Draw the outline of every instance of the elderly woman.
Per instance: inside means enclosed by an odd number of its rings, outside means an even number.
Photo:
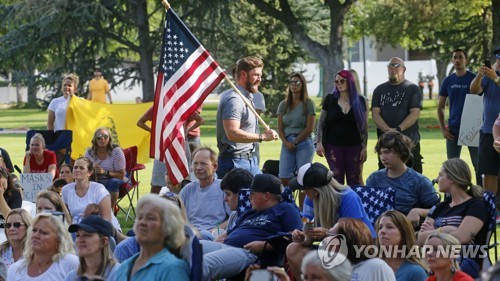
[[[22,259],[11,265],[8,272],[8,281],[55,280],[63,280],[70,271],[75,270],[78,266],[78,257],[74,255],[74,251],[71,237],[65,224],[60,217],[45,213],[40,213],[33,219],[33,225],[28,229],[27,243],[29,243],[25,249]]]
[[[315,121],[315,109],[314,102],[309,99],[307,88],[307,82],[302,74],[298,73],[293,73],[290,77],[286,100],[282,101],[279,105],[278,110],[278,133],[282,143],[279,166],[279,178],[284,186],[288,186],[290,179],[294,176],[297,169],[303,165],[312,161],[314,153],[314,145],[311,136]]]
[[[118,267],[112,255],[112,252],[110,248],[109,240],[113,235],[113,229],[111,224],[107,221],[96,215],[90,215],[82,220],[79,224],[74,224],[69,227],[69,233],[76,233],[76,245],[80,262],[78,269],[69,273],[65,280],[67,281],[71,281],[75,280],[76,276],[98,276],[102,277],[106,280],[115,280],[116,270]]]
[[[459,281],[472,281],[474,279],[465,273],[459,270],[460,269],[456,259],[459,253],[454,251],[455,249],[459,249],[460,242],[453,236],[447,233],[435,231],[427,237],[425,244],[427,250],[425,252],[427,262],[430,269],[430,276],[426,281],[438,281],[442,280]]]
[[[121,186],[124,182],[125,174],[125,165],[126,163],[123,151],[119,146],[113,143],[112,135],[108,128],[100,127],[95,132],[92,141],[92,147],[88,148],[85,155],[88,158],[93,162],[95,171],[97,175],[97,181],[105,186],[111,196],[111,207],[113,208],[116,204],[118,197],[120,184]]]
[[[137,241],[141,247],[140,252],[127,260],[119,267],[116,280],[180,280],[189,280],[189,268],[187,262],[176,257],[179,249],[185,241],[184,226],[184,220],[181,215],[180,208],[173,203],[153,194],[149,194],[141,197],[137,205],[137,216],[134,226]]]
[[[69,212],[60,195],[52,191],[45,190],[37,194],[36,201],[36,213],[49,212],[51,213],[56,212],[62,213],[64,217],[64,220],[69,226],[72,222],[72,218]]]
[[[56,158],[56,154],[53,152],[45,149],[46,145],[43,137],[40,133],[36,133],[30,140],[30,149],[26,153],[24,161],[23,173],[49,173],[52,175],[52,179],[54,179],[56,175],[57,165]]]
[[[340,264],[334,267],[326,268],[323,266],[323,262],[320,258],[320,256],[326,257],[329,253],[324,250],[320,249],[317,251],[310,251],[303,259],[301,268],[303,273],[303,281],[315,281],[319,280],[324,281],[351,281],[352,268],[351,263],[347,260]],[[346,257],[341,253],[337,253],[338,258],[345,259]]]
[[[48,107],[48,112],[47,129],[56,131],[65,129],[66,115],[67,108],[72,96],[76,94],[78,87],[79,81],[79,77],[75,74],[71,74],[64,76],[62,83],[62,90],[63,96],[53,99],[50,103]]]
[[[68,208],[73,219],[73,223],[79,223],[81,220],[86,206],[93,203],[99,205],[100,211],[99,215],[108,221],[112,223],[117,230],[120,230],[120,226],[116,218],[112,212],[110,194],[102,184],[90,181],[90,178],[94,170],[92,161],[85,157],[80,157],[75,161],[73,169],[73,174],[75,181],[63,187],[62,196],[64,202]]]
[[[32,220],[31,216],[26,210],[19,208],[12,210],[7,216],[5,226],[5,234],[8,240],[0,245],[0,253],[2,261],[5,265],[9,266],[20,259],[25,248],[27,230],[31,226]]]
[[[20,192],[14,185],[11,174],[6,170],[0,167],[0,220],[4,219],[4,215],[6,215],[10,213],[12,209],[21,208],[22,204],[22,197]],[[5,231],[0,231],[0,243],[6,241],[6,237],[4,235]]]

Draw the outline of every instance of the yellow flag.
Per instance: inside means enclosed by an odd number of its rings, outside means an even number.
[[[107,127],[112,134],[115,142],[123,149],[133,146],[138,146],[138,163],[146,163],[149,159],[150,133],[138,127],[136,124],[138,120],[153,104],[152,102],[139,104],[109,104],[92,102],[82,98],[73,96],[67,110],[66,125],[66,129],[73,131],[73,137],[71,158],[75,159],[84,155],[87,148],[91,146],[91,141],[95,130],[100,127]]]

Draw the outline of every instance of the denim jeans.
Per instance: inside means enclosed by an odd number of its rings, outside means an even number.
[[[462,147],[463,146],[458,145],[458,141],[457,140],[453,141],[447,139],[446,142],[447,155],[447,159],[456,158],[460,158]],[[476,184],[482,186],[482,178],[478,171],[477,162],[478,164],[478,147],[475,147],[467,146],[470,156],[476,175]],[[459,134],[454,134],[457,135]]]
[[[295,172],[303,165],[311,162],[313,158],[315,149],[313,143],[312,138],[309,137],[297,144],[294,151],[289,151],[282,143],[281,150],[279,166],[279,178],[292,178],[295,176]],[[286,137],[287,141],[293,142],[297,135],[295,134],[291,134]]]
[[[104,185],[109,192],[119,192],[119,188],[122,184],[126,183],[121,179],[115,178],[111,178],[107,179],[104,179],[98,180],[98,182]]]
[[[242,168],[247,170],[254,175],[262,173],[259,167],[258,163],[258,159],[255,154],[252,158],[248,159],[243,158],[239,157],[232,158],[228,157],[219,157],[218,159],[217,178],[221,179],[230,171],[235,168]]]
[[[203,280],[211,280],[231,277],[237,275],[250,265],[256,262],[258,257],[250,252],[250,251],[243,248],[234,247],[222,243],[204,240],[200,241],[203,251]]]

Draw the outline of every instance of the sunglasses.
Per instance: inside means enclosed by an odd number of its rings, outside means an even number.
[[[337,80],[333,81],[336,82],[334,83],[338,85],[339,84],[345,84],[346,83],[346,79],[339,79],[341,80]]]
[[[19,228],[22,226],[20,225],[25,225],[25,223],[17,222],[13,222],[15,223],[5,223],[6,228],[8,229],[12,227],[13,226],[15,228]]]
[[[386,66],[389,68],[397,68],[401,66],[403,66],[399,63],[390,63]]]
[[[106,140],[109,139],[109,135],[105,134],[99,134],[95,137],[99,140],[104,140],[102,139]]]
[[[299,80],[292,80],[288,83],[291,85],[300,85],[303,83]]]
[[[180,209],[181,207],[180,199],[178,195],[172,192],[168,192],[164,194],[161,196],[168,200],[173,201],[171,202],[175,203]]]

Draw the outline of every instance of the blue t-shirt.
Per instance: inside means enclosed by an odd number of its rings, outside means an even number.
[[[494,81],[486,77],[482,77],[481,86],[484,91],[483,103],[484,107],[483,118],[483,124],[481,128],[481,132],[485,133],[492,134],[492,129],[496,119],[500,112],[500,86],[496,85]],[[500,76],[500,71],[495,72]]]
[[[379,187],[383,188],[386,187],[391,187],[395,189],[395,209],[406,215],[414,208],[421,208],[428,209],[439,203],[439,197],[430,180],[424,176],[410,168],[402,175],[396,178],[390,178],[387,174],[387,168],[375,171],[371,174],[366,181],[366,186]]]
[[[135,237],[135,236],[126,239],[122,241],[115,247],[114,254],[115,258],[121,263],[136,254],[140,251],[140,246],[137,241]]]
[[[130,273],[135,262],[139,255],[139,253],[128,259],[118,267],[116,275],[116,280],[144,281],[147,280],[169,280],[188,281],[190,271],[187,262],[174,256],[167,248],[165,248],[152,257],[136,271],[134,275],[128,278],[129,273]]]
[[[449,129],[454,135],[458,135],[461,121],[462,113],[465,101],[466,95],[470,93],[470,85],[472,81],[476,75],[468,70],[463,76],[459,76],[455,73],[452,74],[444,79],[441,87],[439,95],[441,96],[448,97],[450,105],[449,106],[449,118],[448,123]]]
[[[428,275],[424,268],[422,266],[406,261],[405,261],[400,265],[399,269],[395,273],[397,281],[423,281],[427,279]]]
[[[302,221],[298,209],[290,203],[282,202],[262,211],[258,211],[251,209],[240,215],[235,224],[235,227],[228,231],[228,237],[224,240],[224,244],[240,248],[249,243],[255,241],[264,241],[268,238],[281,232],[290,232],[296,229],[302,229]]]
[[[343,190],[341,196],[340,205],[338,209],[338,218],[353,218],[361,220],[367,225],[374,239],[376,237],[376,233],[372,224],[364,208],[361,200],[357,194],[350,187]],[[303,216],[311,220],[314,218],[313,199],[312,201],[307,195],[304,200],[303,209]]]

